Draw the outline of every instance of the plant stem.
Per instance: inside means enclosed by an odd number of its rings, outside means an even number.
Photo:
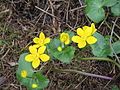
[[[59,69],[53,68],[50,70],[61,73],[62,71],[63,73],[66,72],[77,73],[82,75],[94,77],[105,79],[112,80],[112,78],[110,77],[99,75],[88,73],[76,70],[70,69]]]
[[[107,58],[103,58],[95,57],[91,57],[87,58],[80,58],[80,60],[92,60],[101,61],[105,61],[110,62],[114,64],[120,69],[120,64],[119,64],[115,61],[111,59]]]

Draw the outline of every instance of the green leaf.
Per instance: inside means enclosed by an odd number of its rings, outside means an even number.
[[[31,81],[30,81],[28,89],[31,90],[42,90],[48,86],[49,80],[50,79],[48,79],[43,75],[39,72],[37,72],[33,74],[33,78],[31,78]],[[32,88],[32,84],[37,84],[38,87],[34,89]]]
[[[48,86],[49,80],[50,79],[48,79],[43,75],[41,73],[37,72],[36,74],[35,72],[35,75],[39,82],[40,88],[42,88],[42,89]]]
[[[120,90],[117,85],[114,85],[112,88],[112,90]]]
[[[93,21],[97,23],[98,23],[104,19],[105,17],[105,12],[103,8],[102,9],[103,5],[103,1],[101,0],[86,0],[87,7],[86,5],[85,11],[86,15]]]
[[[115,3],[115,5],[111,7],[111,12],[112,12],[114,16],[120,16],[120,1],[118,1],[116,5]]]
[[[119,54],[120,52],[120,40],[117,41],[112,44],[112,47],[116,54]],[[113,56],[113,52],[112,52],[110,56]]]
[[[64,31],[69,34],[69,35],[71,39],[74,35],[74,32],[70,31]]]
[[[100,34],[96,32],[94,35],[97,39],[97,42],[95,44],[91,45],[89,46],[91,46],[93,55],[97,56],[98,57],[107,57],[111,52],[110,45],[108,39],[107,40]]]
[[[29,53],[23,53],[22,55],[21,53],[18,64],[18,69],[16,73],[17,78],[21,83],[22,84],[26,86],[28,86],[30,81],[30,78],[28,77],[32,77],[33,73],[34,73],[32,68],[31,63],[25,61],[25,56]],[[22,70],[26,70],[27,72],[27,78],[25,78],[21,77],[21,72]]]
[[[110,7],[116,4],[117,2],[117,0],[105,0],[103,1],[104,5],[105,6]]]
[[[62,45],[61,44],[59,40],[57,39],[53,39],[48,46],[48,50],[51,55],[57,59],[63,62],[64,63],[70,63],[72,59],[74,56],[75,48],[71,46],[67,46],[61,51],[59,51],[57,50],[58,46]]]
[[[53,52],[53,56],[64,63],[70,63],[72,59],[74,56],[75,48],[71,46],[68,46],[60,52],[59,51]]]

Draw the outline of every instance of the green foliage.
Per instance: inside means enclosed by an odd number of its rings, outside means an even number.
[[[30,77],[32,77],[33,73],[34,73],[32,67],[31,68],[31,63],[25,61],[25,59],[24,59],[27,54],[28,53],[24,53],[20,55],[19,62],[18,61],[19,64],[17,72],[16,71],[17,78],[21,83],[22,84],[26,86],[28,86],[30,81],[30,79],[29,78],[25,78],[21,77],[21,72],[22,70],[26,70],[28,72],[27,76]]]
[[[40,73],[38,71],[37,73],[33,71],[31,64],[31,63],[25,61],[25,56],[29,53],[24,53],[20,55],[19,62],[18,61],[19,64],[18,69],[16,73],[17,78],[21,83],[21,84],[26,86],[29,90],[40,90],[46,87],[47,87],[47,86],[49,82],[49,80],[44,76]],[[26,70],[27,71],[27,75],[26,78],[24,78],[21,76],[21,72],[22,70]],[[37,88],[33,89],[32,86],[33,83],[37,84],[39,86]]]
[[[96,32],[94,35],[97,39],[97,42],[95,44],[91,45],[92,51],[93,54],[98,57],[107,57],[111,52],[110,46],[108,42],[109,42],[109,41],[105,39],[102,35]]]
[[[103,0],[104,4],[104,6],[110,7],[116,4],[118,0]]]
[[[111,12],[112,12],[114,16],[120,16],[120,1],[118,1],[115,5],[111,7]]]
[[[93,21],[97,23],[98,23],[104,19],[105,17],[105,11],[103,7],[105,7],[103,6],[111,7],[111,9],[112,13],[116,16],[120,16],[119,12],[120,14],[120,4],[118,0],[86,0],[86,2],[85,2],[87,5],[86,9],[85,7],[85,12],[88,17]]]
[[[93,21],[97,23],[104,19],[105,17],[105,12],[103,8],[102,7],[103,5],[102,0],[86,0],[87,7],[86,7],[85,11],[87,16]]]
[[[112,88],[112,90],[120,90],[120,87],[119,89],[117,85],[114,85]]]
[[[112,44],[112,47],[116,54],[119,54],[120,52],[120,40],[117,41]],[[113,56],[113,52],[109,55],[112,56]]]
[[[60,51],[57,50],[58,46],[62,45],[61,44],[60,40],[58,39],[53,39],[48,46],[48,50],[51,55],[57,59],[63,62],[64,63],[70,63],[72,59],[74,56],[75,48],[71,46],[68,46],[62,49],[64,50]]]
[[[31,90],[42,90],[46,87],[48,86],[49,80],[43,75],[39,72],[37,72],[33,74],[33,77],[32,77],[30,82],[29,83],[28,89]],[[37,84],[39,86],[37,88],[33,89],[32,86],[33,83]]]
[[[95,44],[91,45],[93,55],[97,56],[98,57],[102,57],[113,56],[113,51],[110,46],[110,45],[109,41],[110,43],[109,38],[104,38],[104,36],[100,35],[102,34],[96,33],[94,35],[97,39],[98,40]],[[117,55],[118,54],[120,53],[120,41],[115,41],[117,42],[112,43],[112,47]]]

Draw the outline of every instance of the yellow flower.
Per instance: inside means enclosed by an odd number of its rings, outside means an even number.
[[[43,32],[42,31],[39,35],[39,38],[37,37],[36,36],[33,40],[33,42],[37,44],[33,46],[37,46],[35,47],[37,48],[41,46],[45,46],[44,45],[50,42],[50,38],[49,37],[45,38],[45,36]]]
[[[27,76],[27,71],[26,70],[22,70],[21,73],[21,77],[26,78]]]
[[[62,47],[59,46],[57,49],[58,51],[62,51]]]
[[[62,33],[60,36],[60,41],[66,44],[66,45],[70,43],[70,41],[69,34],[67,33]]]
[[[78,35],[72,37],[72,41],[76,43],[78,43],[78,47],[81,48],[85,47],[87,44],[88,43],[89,44],[93,44],[97,42],[97,38],[96,38],[93,36],[92,36],[96,31],[96,29],[94,23],[93,24],[92,22],[91,27],[87,26],[82,27],[84,28],[79,28],[77,29],[77,33]],[[86,44],[86,42],[87,42],[87,43]]]
[[[30,54],[28,54],[25,58],[26,61],[28,62],[32,62],[32,64],[33,68],[37,68],[40,64],[40,60],[44,62],[48,61],[50,58],[47,54],[44,54],[45,50],[46,50],[46,46],[42,46],[37,49],[36,47],[32,46],[29,47]]]
[[[32,86],[32,88],[37,88],[39,86],[37,84],[33,83]]]

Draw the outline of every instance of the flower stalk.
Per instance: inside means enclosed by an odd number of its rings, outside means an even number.
[[[51,70],[56,72],[63,73],[69,72],[70,73],[77,73],[82,75],[94,77],[99,78],[110,80],[112,80],[112,78],[110,77],[99,75],[88,73],[76,70],[70,69],[62,69],[52,68]]]

